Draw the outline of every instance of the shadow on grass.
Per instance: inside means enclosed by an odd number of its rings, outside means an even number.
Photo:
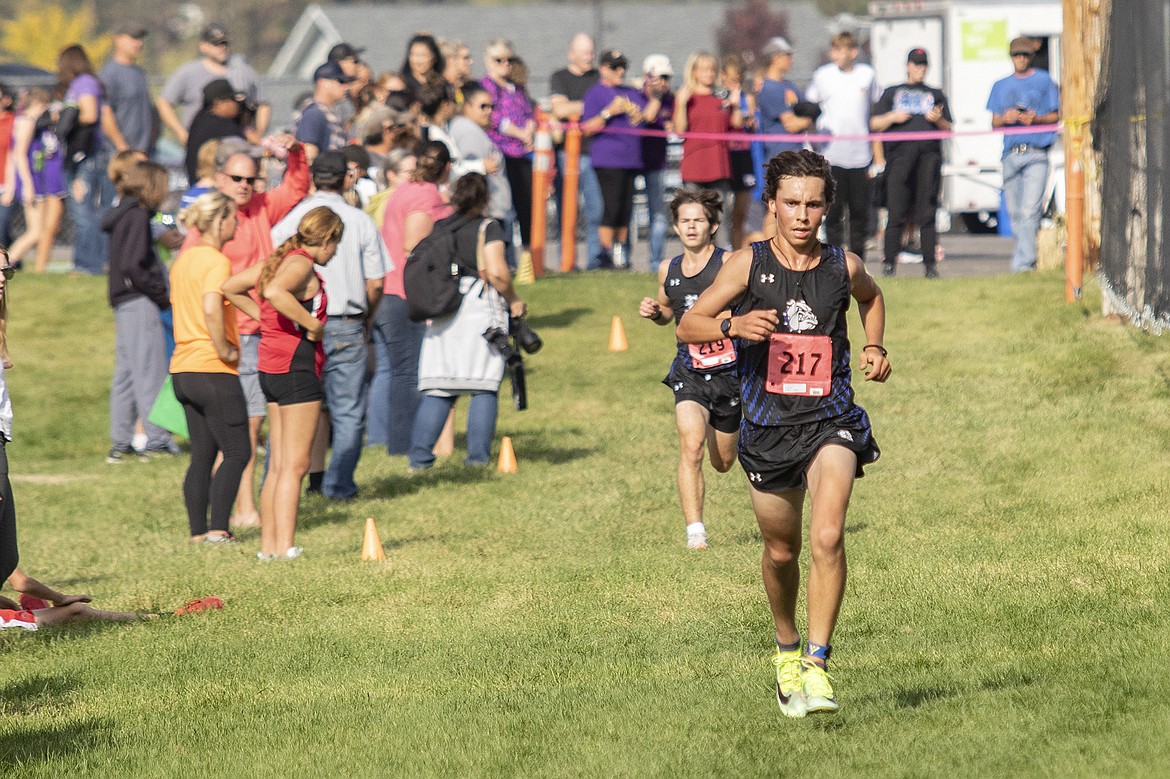
[[[94,718],[66,724],[18,729],[10,735],[0,737],[0,773],[7,774],[9,770],[76,754],[89,754],[98,749],[108,747],[112,744],[113,727],[108,721]]]
[[[598,446],[583,446],[567,447],[558,445],[561,441],[578,438],[584,434],[580,428],[563,428],[559,429],[525,432],[514,435],[513,439],[518,459],[539,461],[554,465],[562,464],[585,458],[600,450]]]
[[[1000,677],[991,679],[985,679],[970,688],[934,686],[914,688],[900,691],[893,697],[898,708],[917,708],[921,706],[972,692],[986,691],[993,692],[1032,686],[1040,680],[1037,675],[1024,671],[1009,671]]]
[[[542,328],[553,329],[567,327],[583,316],[592,313],[592,309],[584,308],[571,308],[552,314],[528,317],[528,322],[531,327],[538,332]]]
[[[0,715],[7,716],[16,714],[23,715],[31,714],[47,705],[55,704],[78,687],[78,683],[73,679],[57,675],[38,675],[8,683],[0,691]]]
[[[423,489],[444,484],[466,484],[484,481],[495,477],[495,470],[493,466],[473,467],[466,467],[455,464],[445,464],[420,473],[391,476],[377,480],[362,489],[361,498],[394,498],[415,493]],[[457,458],[461,456],[458,452],[453,457]]]

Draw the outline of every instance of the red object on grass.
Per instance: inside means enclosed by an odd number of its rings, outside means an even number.
[[[222,610],[223,604],[220,598],[213,596],[208,597],[192,599],[174,612],[174,614],[179,616],[196,613],[209,610]]]
[[[19,597],[19,603],[22,609],[33,611],[41,609],[49,608],[53,605],[41,598],[22,593]]]

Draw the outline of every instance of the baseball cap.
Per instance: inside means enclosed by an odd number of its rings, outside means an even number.
[[[225,26],[219,23],[211,23],[204,28],[199,39],[203,42],[214,44],[229,43],[229,37],[228,32]]]
[[[1012,55],[1021,54],[1034,55],[1036,48],[1036,44],[1034,40],[1026,36],[1020,36],[1013,39],[1010,44],[1009,50]]]
[[[623,53],[617,50],[609,50],[603,54],[599,61],[600,65],[611,68],[624,67],[628,67],[628,59]]]
[[[651,76],[673,76],[674,72],[669,57],[663,54],[650,54],[643,60],[643,74]]]
[[[125,35],[140,40],[148,35],[147,29],[138,23],[129,22],[119,25],[114,31],[114,35]]]
[[[786,38],[778,36],[772,38],[766,43],[761,52],[764,57],[770,57],[779,54],[791,54],[795,51]]]
[[[347,171],[347,159],[341,151],[331,150],[319,154],[314,160],[310,167],[312,173],[343,177]]]
[[[205,106],[210,106],[217,100],[232,100],[241,101],[245,95],[238,93],[232,85],[227,79],[215,79],[207,84],[203,89],[203,102]]]
[[[908,53],[907,62],[919,65],[928,65],[928,56],[926,51],[921,48],[914,48]]]
[[[355,47],[348,43],[342,42],[333,46],[329,52],[327,59],[328,61],[337,62],[350,58],[359,59],[361,54],[366,51],[366,47]]]
[[[345,74],[339,63],[335,61],[329,61],[315,69],[313,77],[314,81],[323,79],[336,81],[343,84],[352,82],[354,78]]]

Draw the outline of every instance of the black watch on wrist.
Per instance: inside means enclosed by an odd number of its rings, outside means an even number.
[[[720,328],[721,332],[724,337],[730,337],[731,322],[731,318],[721,320]]]

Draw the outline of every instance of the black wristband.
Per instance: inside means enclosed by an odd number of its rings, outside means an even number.
[[[886,357],[888,354],[886,349],[882,346],[878,344],[867,344],[863,347],[863,351],[867,349],[874,348],[880,351],[883,357]]]

